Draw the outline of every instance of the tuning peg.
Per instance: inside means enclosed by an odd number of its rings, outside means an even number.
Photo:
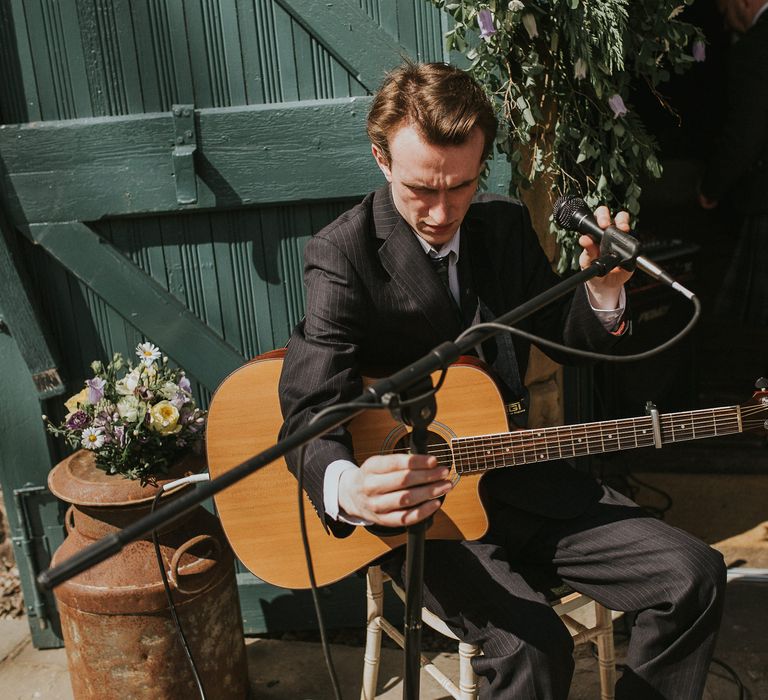
[[[755,388],[759,390],[764,390],[768,389],[768,378],[764,377],[761,377],[756,380],[755,384]]]

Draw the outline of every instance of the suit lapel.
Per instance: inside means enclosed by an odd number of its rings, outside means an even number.
[[[395,208],[391,198],[390,188],[387,186],[377,191],[374,197],[373,210],[376,237],[383,241],[379,251],[381,264],[393,280],[400,288],[406,298],[412,302],[412,309],[420,311],[427,321],[441,337],[455,337],[461,331],[445,289],[432,268],[416,236]]]

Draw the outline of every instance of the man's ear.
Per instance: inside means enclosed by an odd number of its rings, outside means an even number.
[[[373,156],[375,159],[378,166],[384,175],[388,182],[392,182],[392,178],[389,160],[379,147],[373,143],[371,147]]]

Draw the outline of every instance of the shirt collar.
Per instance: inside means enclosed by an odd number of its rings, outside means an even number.
[[[414,232],[414,234],[425,252],[431,257],[444,257],[452,252],[454,255],[453,261],[457,263],[459,259],[460,239],[461,229],[460,226],[450,241],[442,246],[439,252],[419,235]]]

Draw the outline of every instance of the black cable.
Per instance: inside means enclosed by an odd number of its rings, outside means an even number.
[[[179,620],[162,558],[159,542],[157,535],[157,530],[152,530],[152,539],[159,568],[171,616],[194,677],[201,700],[207,700],[199,674],[190,649]],[[157,504],[165,492],[161,489],[156,494],[151,504],[150,513],[154,512]]]
[[[509,325],[493,322],[485,322],[474,325],[467,329],[458,336],[455,342],[459,342],[466,336],[479,329],[490,328],[504,330],[524,338],[536,344],[562,351],[578,357],[613,362],[632,362],[647,359],[665,350],[680,341],[696,324],[701,313],[701,305],[697,297],[693,296],[691,300],[694,306],[694,311],[693,315],[685,327],[673,337],[653,348],[644,352],[627,355],[611,355],[572,348],[527,332]]]
[[[326,634],[326,629],[319,597],[306,524],[306,517],[304,505],[304,491],[303,487],[304,475],[304,460],[306,448],[306,444],[299,447],[297,471],[297,494],[299,514],[299,522],[306,565],[319,633],[325,662],[331,682],[336,700],[342,700],[342,695]],[[310,425],[322,416],[332,412],[362,406],[375,409],[385,408],[381,405],[369,405],[352,402],[328,407],[319,412],[310,421]]]
[[[303,483],[304,479],[304,461],[306,445],[302,445],[299,449],[298,455],[297,478],[297,494],[301,535],[313,603],[324,657],[336,700],[342,700],[341,691],[326,634],[325,625],[321,608],[306,524]],[[314,422],[323,416],[335,411],[346,410],[350,408],[363,407],[370,409],[383,409],[388,407],[382,404],[372,405],[353,402],[326,407],[311,419],[310,424]],[[416,397],[400,402],[399,406],[404,406],[435,394],[442,385],[446,376],[447,368],[443,368],[436,386]]]
[[[306,519],[303,499],[304,495],[303,488],[303,468],[306,445],[302,445],[299,449],[297,475],[297,487],[300,528],[311,592],[325,662],[331,682],[336,700],[342,700],[341,690],[326,635],[326,631],[319,596],[306,526]]]
[[[712,658],[711,663],[719,666],[726,671],[738,688],[738,700],[747,700],[748,697],[747,690],[738,674],[731,666],[716,658]]]
[[[656,507],[654,506],[641,506],[645,509],[656,514],[659,519],[664,519],[664,515],[672,508],[674,501],[670,494],[659,488],[651,485],[635,476],[633,473],[628,473],[626,478],[633,481],[643,488],[644,488],[659,495],[665,499],[665,505]]]
[[[749,700],[748,692],[737,672],[730,666],[724,662],[714,657],[711,660],[711,664],[716,664],[725,670],[733,682],[737,685],[738,691],[738,696],[737,700]],[[590,644],[590,652],[593,659],[599,660],[596,644]],[[629,667],[625,664],[619,663],[615,663],[615,667],[617,671],[624,671]],[[629,640],[630,634],[627,630],[623,633],[618,632],[623,635]],[[712,673],[711,668],[708,673]],[[626,614],[624,618],[626,621]]]

